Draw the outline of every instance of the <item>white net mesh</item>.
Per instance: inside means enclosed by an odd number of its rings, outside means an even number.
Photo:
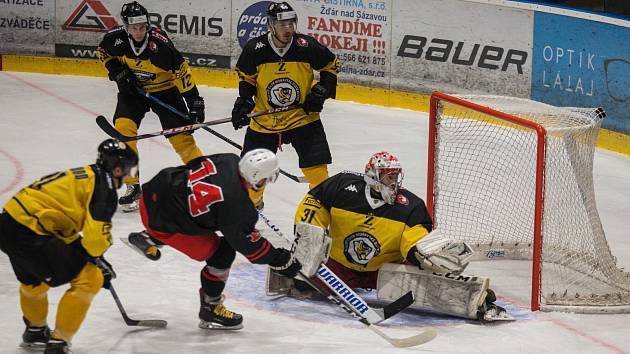
[[[545,149],[542,262],[541,303],[542,309],[582,312],[617,312],[630,311],[630,274],[617,268],[615,259],[608,246],[595,204],[592,173],[595,142],[602,118],[599,110],[580,108],[560,108],[525,99],[493,96],[457,96],[459,98],[540,124],[547,130]],[[477,259],[531,259],[533,245],[535,204],[537,135],[535,130],[440,99],[436,114],[435,167],[433,195],[434,199],[434,221],[438,230],[449,238],[468,241],[477,252]]]

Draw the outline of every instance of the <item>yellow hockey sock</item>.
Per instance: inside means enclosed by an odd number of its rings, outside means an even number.
[[[39,285],[35,286],[20,284],[19,292],[20,296],[20,304],[24,317],[29,321],[32,326],[41,327],[47,324],[48,305],[47,292],[49,289],[49,285],[42,283]]]
[[[117,131],[126,136],[137,136],[138,127],[134,121],[128,118],[120,117],[115,120],[115,127]],[[134,176],[129,176],[124,179],[124,183],[128,185],[135,184],[139,184],[139,176],[138,175]],[[138,155],[137,141],[129,141],[125,143]]]
[[[59,303],[57,312],[55,329],[52,334],[53,337],[70,342],[80,327],[87,313],[93,298],[100,290],[103,284],[103,277],[102,273],[98,267],[91,263],[87,263],[78,275],[70,282],[71,288],[66,291]]]
[[[305,177],[309,183],[309,189],[313,188],[328,178],[328,170],[326,164],[321,164],[323,165],[318,165],[301,169]]]
[[[248,188],[248,194],[250,199],[253,203],[256,208],[260,209],[263,203],[263,196],[265,188],[266,187],[261,187],[263,188],[259,188],[259,190],[253,190],[252,188]]]
[[[202,152],[197,146],[193,136],[189,134],[180,134],[173,136],[169,137],[168,139],[171,144],[180,157],[184,164],[186,164],[190,161],[198,157],[202,156]]]

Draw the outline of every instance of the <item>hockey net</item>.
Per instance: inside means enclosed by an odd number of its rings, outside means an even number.
[[[493,96],[450,96],[436,92],[431,97],[427,203],[437,230],[447,237],[468,242],[476,251],[476,260],[532,259],[531,310],[567,311],[587,313],[606,312],[630,312],[630,274],[619,269],[607,242],[596,207],[592,173],[596,137],[605,113],[597,109],[556,107],[527,99]]]

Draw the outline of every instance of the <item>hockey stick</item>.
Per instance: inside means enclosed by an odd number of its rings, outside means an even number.
[[[117,131],[107,120],[104,116],[100,115],[96,117],[96,123],[106,134],[123,142],[140,140],[157,136],[180,133],[181,132],[199,129],[207,126],[225,123],[231,121],[231,118],[226,118],[200,123],[177,127],[156,132],[133,136],[126,136]]]
[[[300,278],[325,297],[331,302],[337,305],[350,314],[378,335],[391,344],[396,347],[411,347],[423,344],[432,340],[437,336],[437,331],[433,328],[429,328],[413,336],[405,338],[394,338],[389,336],[373,325],[378,323],[396,314],[411,305],[414,300],[411,291],[402,296],[382,309],[374,309],[369,307],[361,297],[357,294],[322,263],[317,273],[319,279],[328,286],[332,293],[327,292],[309,278],[300,272]],[[277,226],[270,221],[265,215],[259,212],[260,216],[267,225],[279,236],[285,239],[284,235]]]
[[[437,331],[433,328],[428,328],[418,334],[404,338],[394,338],[389,336],[382,331],[359,313],[357,313],[353,306],[349,306],[340,300],[339,298],[344,299],[334,288],[330,288],[338,295],[337,297],[324,291],[320,286],[308,278],[301,274],[301,280],[304,281],[325,297],[331,302],[335,304],[364,324],[375,333],[395,347],[402,348],[417,346],[428,342],[434,339],[437,335]],[[398,309],[396,313],[410,305],[408,304],[403,304],[405,296],[409,295],[409,293],[408,293],[387,306],[395,305],[393,307]],[[394,315],[391,313],[390,317]]]
[[[168,109],[173,113],[185,119],[190,120],[190,117],[164,102],[149,93],[142,90],[143,89],[138,88],[138,93],[164,108]],[[281,107],[263,111],[256,112],[248,114],[249,118],[270,114],[277,113],[299,108],[301,107],[297,105],[290,105],[292,106]],[[224,141],[242,151],[242,146],[207,126],[200,127]],[[286,177],[299,183],[309,183],[304,176],[299,176],[293,175],[281,169],[280,168],[280,173]]]
[[[109,290],[112,295],[121,314],[125,322],[129,326],[138,326],[151,327],[162,328],[167,326],[167,321],[163,320],[136,320],[129,318],[115,290],[114,289],[113,285],[110,285]]]

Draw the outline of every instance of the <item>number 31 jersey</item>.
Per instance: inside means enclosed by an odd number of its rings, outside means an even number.
[[[404,261],[410,249],[432,229],[432,223],[422,199],[405,189],[400,190],[394,205],[385,204],[381,201],[374,209],[367,199],[371,197],[369,189],[362,175],[346,172],[332,176],[311,190],[302,200],[295,215],[295,223],[306,222],[327,229],[332,239],[331,258],[346,267],[360,271],[376,271],[385,263],[400,263]]]

